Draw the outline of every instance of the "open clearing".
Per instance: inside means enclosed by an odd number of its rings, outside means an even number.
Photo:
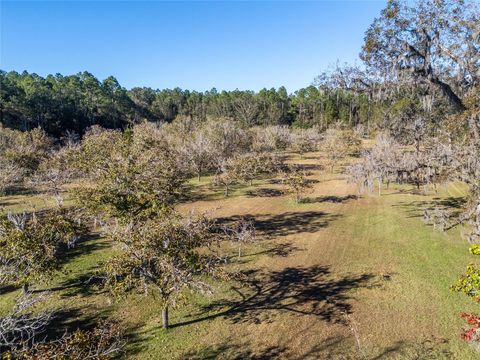
[[[461,187],[455,184],[430,195],[415,194],[409,186],[394,186],[378,195],[356,197],[356,188],[347,184],[342,174],[325,175],[316,169],[316,154],[309,154],[301,160],[295,157],[292,161],[303,164],[312,170],[312,178],[318,181],[304,203],[296,205],[289,196],[281,194],[282,186],[273,181],[235,189],[231,197],[223,199],[221,190],[211,190],[206,179],[195,185],[198,201],[180,205],[181,210],[209,210],[224,221],[246,215],[254,217],[260,240],[257,244],[244,249],[241,259],[232,263],[232,268],[245,272],[245,282],[214,283],[216,291],[211,295],[187,295],[193,300],[171,311],[172,328],[167,331],[161,329],[160,307],[152,297],[131,296],[112,304],[106,295],[82,283],[94,273],[98,262],[107,257],[111,251],[108,243],[99,237],[85,240],[66,261],[66,271],[58,276],[52,288],[52,303],[63,308],[53,331],[61,331],[67,325],[87,324],[106,310],[129,325],[131,336],[127,350],[128,357],[143,359],[208,359],[277,358],[300,359],[396,359],[422,359],[426,358],[473,359],[476,354],[459,337],[459,331],[464,324],[458,315],[462,311],[474,311],[476,305],[465,296],[449,292],[449,287],[470,261],[466,242],[462,240],[458,228],[441,234],[422,222],[422,208],[434,201],[448,200],[462,196]],[[17,211],[31,203],[41,207],[42,200],[32,197],[2,198],[0,206]],[[0,299],[0,306],[5,309],[11,304],[19,289],[4,289]]]

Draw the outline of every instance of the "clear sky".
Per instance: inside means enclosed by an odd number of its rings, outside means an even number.
[[[218,2],[102,1],[91,2],[85,1],[28,2],[0,0],[1,12],[1,42],[0,69],[8,71],[13,70],[35,72],[43,76],[52,73],[71,74],[86,70],[102,79],[113,74],[124,87],[147,86],[155,88],[169,88],[178,87],[203,91],[215,87],[220,90],[269,88],[284,85],[289,92],[310,84],[316,75],[336,62],[354,62],[358,57],[365,31],[387,1],[343,1],[289,2],[283,1],[245,2]]]

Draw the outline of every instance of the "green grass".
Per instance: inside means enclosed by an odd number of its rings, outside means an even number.
[[[365,254],[352,260],[352,267],[378,269],[390,275],[390,280],[383,295],[366,294],[361,298],[369,303],[369,307],[375,314],[375,326],[370,327],[369,334],[376,333],[386,341],[389,337],[411,342],[418,340],[425,342],[434,340],[440,343],[435,346],[450,352],[445,358],[467,359],[474,356],[470,350],[457,336],[460,328],[464,325],[459,317],[461,311],[474,311],[479,307],[463,295],[451,293],[448,288],[463,271],[470,258],[467,253],[467,245],[460,237],[458,231],[453,231],[448,234],[444,234],[433,231],[431,227],[424,225],[418,216],[412,217],[412,210],[417,213],[418,202],[426,201],[425,196],[393,195],[389,197],[368,199],[369,205],[352,214],[352,236],[359,237],[352,246],[358,249],[357,254]],[[372,321],[374,317],[368,315],[364,321]],[[370,261],[366,261],[368,252]]]
[[[229,198],[223,197],[221,189],[212,188],[207,177],[191,182],[199,196],[197,200],[179,206],[181,211],[193,208],[199,210],[211,209],[213,216],[225,217],[246,214],[255,215],[260,226],[260,242],[248,248],[240,260],[230,265],[232,269],[256,271],[247,277],[255,282],[255,287],[241,286],[235,282],[213,283],[215,291],[212,295],[186,294],[186,301],[171,312],[171,324],[183,324],[166,331],[161,329],[159,299],[133,295],[112,303],[104,293],[75,285],[78,280],[95,271],[97,264],[107,258],[111,252],[110,245],[99,237],[83,243],[65,265],[65,269],[48,287],[72,285],[65,289],[51,291],[51,306],[74,310],[76,319],[65,319],[66,323],[83,318],[89,319],[105,315],[114,316],[129,326],[131,338],[127,350],[128,357],[137,359],[220,358],[224,359],[261,357],[292,358],[360,358],[351,327],[345,325],[345,313],[349,313],[364,353],[370,359],[414,359],[421,358],[472,359],[478,357],[468,345],[459,339],[459,331],[464,325],[458,314],[463,311],[476,311],[479,306],[463,295],[449,292],[449,287],[473,259],[458,229],[443,233],[436,232],[421,220],[422,208],[435,199],[463,196],[465,189],[461,184],[453,184],[435,194],[413,194],[410,186],[393,186],[379,197],[375,195],[335,202],[330,201],[332,196],[341,198],[356,193],[340,175],[325,175],[314,171],[313,177],[319,179],[312,194],[307,195],[313,202],[296,204],[287,196],[260,197],[251,195],[248,191],[260,189],[283,189],[280,185],[270,184],[268,180],[257,181],[254,187],[237,186]],[[29,206],[28,201],[43,201],[33,197],[6,197],[1,200],[13,212]],[[8,308],[19,290],[0,295],[0,307],[2,311]],[[298,162],[314,164],[317,160],[310,154]]]

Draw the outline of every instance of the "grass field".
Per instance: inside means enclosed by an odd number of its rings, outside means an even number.
[[[246,215],[254,217],[260,242],[245,249],[241,258],[230,265],[233,269],[243,271],[247,277],[244,283],[214,283],[215,292],[211,295],[187,294],[189,301],[170,312],[172,328],[167,331],[161,329],[161,310],[157,299],[132,295],[114,303],[103,293],[82,283],[95,272],[97,264],[109,256],[110,245],[100,237],[93,237],[84,242],[66,259],[65,270],[53,283],[36,288],[52,288],[50,305],[63,310],[51,330],[60,331],[67,326],[81,326],[107,315],[115,316],[129,327],[130,339],[126,354],[128,358],[145,359],[266,359],[271,358],[314,359],[473,359],[479,356],[458,337],[463,323],[459,316],[461,311],[474,311],[479,307],[464,295],[449,292],[449,287],[472,260],[457,228],[441,234],[422,222],[422,209],[435,201],[462,197],[462,185],[454,184],[436,194],[415,194],[409,186],[396,186],[383,190],[382,195],[357,196],[356,189],[346,183],[342,174],[326,175],[317,170],[315,153],[293,161],[312,169],[312,178],[317,180],[313,191],[302,204],[297,204],[288,196],[281,193],[282,185],[267,181],[256,182],[253,187],[237,187],[230,198],[223,198],[221,189],[210,189],[207,179],[195,185],[196,200],[179,206],[180,210],[210,210],[213,216],[228,219]],[[33,204],[49,206],[40,196],[0,197],[0,204],[7,210],[18,211]],[[12,304],[18,290],[1,290],[0,306],[3,312]]]

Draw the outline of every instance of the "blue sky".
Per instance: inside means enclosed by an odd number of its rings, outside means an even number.
[[[336,62],[354,62],[358,57],[365,31],[387,1],[338,1],[294,2],[279,1],[249,2],[224,2],[96,1],[30,2],[1,0],[1,42],[0,69],[8,71],[13,70],[35,72],[43,76],[52,73],[71,74],[86,70],[102,79],[113,74],[124,87],[147,86],[155,88],[169,88],[178,87],[202,91],[215,87],[220,90],[269,88],[284,85],[289,92],[310,84],[316,75]]]

